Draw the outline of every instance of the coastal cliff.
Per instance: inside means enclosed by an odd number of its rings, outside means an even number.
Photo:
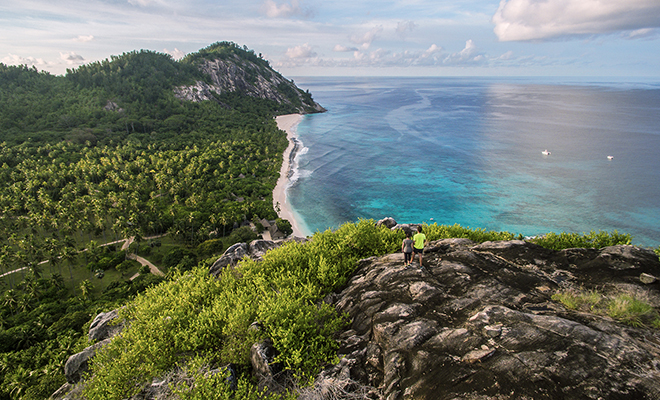
[[[465,238],[433,240],[425,247],[423,266],[403,267],[403,253],[398,252],[361,259],[347,281],[315,306],[330,306],[348,317],[346,326],[336,333],[338,363],[324,367],[311,387],[297,388],[293,371],[286,370],[278,357],[278,341],[268,337],[253,343],[248,365],[217,366],[206,373],[226,375],[229,387],[235,387],[236,371],[249,369],[262,387],[274,394],[292,388],[299,399],[340,399],[344,398],[399,399],[654,399],[660,397],[660,334],[657,312],[660,302],[660,261],[653,251],[629,245],[608,246],[600,249],[581,249],[550,250],[523,240],[489,241],[481,244]],[[263,264],[270,251],[289,246],[299,250],[313,245],[320,237],[297,239],[290,242],[255,241],[231,247],[207,272],[220,280],[224,271],[240,271],[246,256]],[[600,301],[621,295],[644,299],[652,308],[649,314],[630,321],[598,312],[598,304],[568,308],[558,295],[563,293],[600,293]],[[135,398],[148,399],[177,398],[170,389],[192,378],[173,371],[144,384]],[[250,325],[251,332],[275,333],[261,318]],[[72,384],[83,374],[72,367],[66,374]],[[390,233],[414,228],[408,225],[394,225]],[[83,356],[73,356],[71,364],[85,365]],[[347,244],[358,248],[357,235]],[[74,390],[60,398],[77,398]],[[87,352],[93,356],[95,347]]]
[[[205,77],[205,80],[198,80],[192,85],[179,86],[175,88],[175,94],[178,98],[196,102],[212,100],[222,102],[221,94],[237,93],[261,99],[271,100],[281,105],[290,106],[289,113],[305,114],[326,111],[323,107],[313,100],[310,93],[303,91],[296,86],[294,82],[287,79],[270,67],[268,62],[252,52],[227,42],[222,42],[201,50],[189,59],[184,61],[193,63]]]

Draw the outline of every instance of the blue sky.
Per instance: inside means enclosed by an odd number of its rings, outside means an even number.
[[[189,1],[155,0],[0,0],[0,62],[9,65],[25,64],[60,75],[77,66],[134,50],[145,49],[168,53],[178,58],[219,41],[232,41],[262,54],[284,76],[362,75],[411,76],[589,76],[660,77],[660,0],[407,0],[403,1],[361,0],[193,0]]]

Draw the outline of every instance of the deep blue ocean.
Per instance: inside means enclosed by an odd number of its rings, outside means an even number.
[[[511,232],[528,236],[554,232],[617,231],[633,235],[633,244],[657,247],[660,243],[660,82],[636,82],[557,78],[391,78],[301,77],[294,80],[298,86],[311,92],[315,100],[327,109],[326,113],[306,115],[296,130],[303,147],[296,157],[297,168],[288,191],[288,198],[303,228],[309,233],[337,227],[347,221],[392,217],[399,223],[436,223]]]

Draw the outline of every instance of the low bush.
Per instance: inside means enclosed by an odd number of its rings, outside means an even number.
[[[504,231],[488,231],[482,228],[472,229],[468,227],[463,227],[459,224],[455,224],[451,226],[445,225],[438,225],[435,223],[431,225],[423,225],[423,231],[429,240],[435,240],[451,238],[466,238],[478,243],[489,241],[512,240],[517,238],[522,239],[522,235],[516,235],[512,233]]]
[[[628,234],[621,234],[615,230],[610,233],[603,231],[579,234],[575,233],[549,233],[543,236],[531,239],[529,241],[549,249],[560,250],[570,248],[600,248],[617,245],[627,245],[631,244],[632,236]]]

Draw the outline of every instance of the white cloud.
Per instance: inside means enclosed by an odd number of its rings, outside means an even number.
[[[299,58],[295,59],[289,56],[287,51],[287,58],[276,63],[274,63],[276,67],[295,67],[306,66],[340,68],[367,67],[371,68],[392,67],[433,66],[439,66],[443,65],[442,48],[434,44],[424,51],[412,51],[394,52],[387,49],[381,48],[371,51],[359,50],[353,51],[353,57],[349,58],[325,58],[317,57],[315,53],[312,58]]]
[[[338,52],[351,52],[358,51],[358,48],[354,47],[349,47],[337,44],[337,45],[334,46],[333,51]]]
[[[396,33],[400,36],[404,38],[407,32],[412,32],[412,31],[417,25],[412,21],[401,21],[403,22],[398,22],[396,30]]]
[[[311,46],[306,43],[305,44],[297,46],[287,49],[286,53],[286,57],[290,59],[312,58],[318,55],[313,51]]]
[[[152,0],[128,0],[128,3],[132,5],[136,5],[140,6],[145,7],[155,2]]]
[[[51,65],[49,63],[40,58],[28,57],[23,57],[10,53],[0,61],[7,65],[22,65],[43,67]]]
[[[448,55],[443,61],[444,64],[458,65],[475,64],[479,64],[484,62],[485,58],[483,54],[479,54],[477,47],[472,39],[466,41],[465,48],[459,52]]]
[[[513,51],[507,51],[507,52],[496,58],[495,60],[511,60],[513,57]]]
[[[366,32],[362,34],[358,34],[351,36],[350,41],[361,46],[364,50],[368,49],[375,39],[381,34],[383,30],[382,26],[377,26]]]
[[[178,49],[179,48],[174,48],[174,50],[171,50],[171,51],[166,48],[162,51],[165,53],[171,55],[173,59],[178,60],[183,58],[186,54],[185,52]]]
[[[638,39],[651,38],[659,35],[659,29],[645,28],[644,29],[640,29],[629,32],[622,33],[622,36],[627,39]]]
[[[270,18],[285,18],[295,16],[299,16],[308,18],[313,15],[312,9],[303,8],[298,0],[293,0],[289,3],[278,4],[273,0],[267,0],[263,3],[262,8],[263,12]]]
[[[89,35],[86,36],[80,35],[72,40],[79,42],[89,42],[93,40],[95,36]]]
[[[66,63],[68,65],[80,65],[84,63],[85,59],[81,56],[77,54],[74,52],[66,52],[64,53],[60,52],[60,59]]]
[[[633,31],[646,28],[660,27],[660,0],[547,0],[543,1],[531,0],[501,0],[499,7],[492,19],[495,25],[494,31],[500,41],[517,41],[540,40],[568,36],[606,34],[621,31]]]

